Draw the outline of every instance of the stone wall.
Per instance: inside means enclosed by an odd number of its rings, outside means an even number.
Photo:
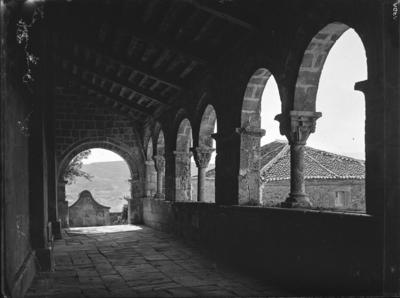
[[[216,258],[218,267],[222,262],[248,270],[250,274],[280,283],[287,290],[297,290],[296,295],[311,289],[313,293],[327,294],[340,293],[378,293],[381,286],[381,255],[382,247],[380,231],[382,227],[379,219],[371,216],[318,211],[260,207],[228,206],[189,202],[172,202],[150,199],[143,199],[143,216],[145,224],[157,229],[172,233],[186,240],[197,242]]]
[[[349,210],[365,211],[365,180],[317,180],[315,179],[311,180],[307,179],[306,182],[306,192],[315,208],[323,208]],[[287,198],[290,191],[290,181],[286,180],[281,181],[276,181],[264,183],[262,190],[262,204],[266,206],[275,206],[283,202]],[[341,191],[343,191],[345,195],[343,206],[335,205],[335,199],[336,193]]]
[[[306,192],[309,196],[314,208],[345,210],[365,211],[365,181],[363,180],[350,179],[344,180],[326,180],[308,179],[306,182]],[[290,185],[289,181],[285,180],[283,181],[279,181],[264,183],[262,187],[262,205],[271,207],[276,206],[284,201],[287,197],[290,191]],[[206,202],[215,202],[215,178],[206,178],[205,185],[206,197]],[[345,195],[344,206],[335,206],[335,200],[336,192],[340,191],[344,191]],[[192,197],[193,201],[197,201],[197,177],[192,177]]]
[[[105,226],[110,224],[110,214],[108,208],[102,208],[98,206],[86,202],[84,203],[75,205],[69,208],[69,227],[84,227],[101,226]]]
[[[76,203],[69,207],[69,227],[95,226],[101,226],[110,224],[110,218],[109,209],[94,203],[90,198],[86,197],[82,197],[82,199],[79,199]]]
[[[29,132],[28,125],[32,109],[32,95],[22,83],[21,79],[24,69],[24,60],[23,51],[18,48],[15,41],[16,18],[10,18],[8,9],[3,2],[0,11],[0,45],[1,99],[1,190],[1,241],[0,275],[1,282],[0,287],[2,295],[4,290],[13,297],[22,297],[29,286],[36,272],[35,259],[35,253],[30,242],[31,237],[30,192],[29,165],[30,161],[29,152]]]
[[[132,151],[139,156],[143,154],[139,150],[138,138],[134,129],[135,126],[131,119],[122,113],[115,112],[104,106],[97,103],[94,99],[60,93],[56,98],[56,152],[59,159],[70,146],[84,140],[106,140],[110,138],[132,148]]]
[[[4,152],[7,163],[4,169],[4,178],[6,182],[4,189],[6,204],[4,213],[7,226],[5,232],[6,272],[7,284],[14,293],[14,287],[20,287],[18,295],[23,293],[30,281],[33,277],[34,267],[33,257],[30,242],[29,179],[29,153],[28,146],[29,136],[24,133],[17,125],[18,121],[25,119],[30,112],[28,102],[18,90],[17,88],[25,88],[22,86],[10,86],[7,92],[6,105],[8,111],[4,116],[5,130],[4,141]],[[27,279],[22,286],[15,283],[21,282],[20,278]]]

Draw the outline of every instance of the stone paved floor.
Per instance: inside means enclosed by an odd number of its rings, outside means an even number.
[[[144,226],[137,226],[128,225],[124,226],[95,227],[70,230],[63,240],[55,241],[55,271],[48,273],[40,273],[35,279],[26,297],[147,297],[202,297],[219,296],[226,297],[239,296],[243,297],[288,296],[285,292],[227,269],[218,267],[195,247],[176,239],[172,236]]]

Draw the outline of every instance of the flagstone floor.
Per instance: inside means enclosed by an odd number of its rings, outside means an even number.
[[[103,227],[77,228],[64,232],[64,239],[56,241],[54,249],[56,266],[54,272],[38,274],[25,297],[97,297],[209,297],[214,296],[229,297],[238,296],[243,297],[288,296],[288,294],[272,286],[250,278],[216,264],[196,247],[181,241],[170,235],[157,231],[145,226],[124,225]]]

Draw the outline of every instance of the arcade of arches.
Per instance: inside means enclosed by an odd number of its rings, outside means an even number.
[[[65,184],[61,175],[69,162],[77,153],[90,148],[108,149],[120,155],[127,163],[131,172],[131,198],[128,209],[129,224],[144,225],[195,243],[212,254],[215,260],[279,285],[297,294],[339,294],[400,295],[400,289],[400,129],[398,19],[393,13],[393,0],[259,1],[148,0],[30,1],[1,0],[1,115],[1,297],[22,297],[39,271],[53,271],[54,240],[63,237],[65,225]],[[361,214],[312,210],[305,190],[304,149],[310,135],[318,130],[318,119],[325,116],[315,109],[318,85],[324,63],[335,41],[350,28],[354,29],[362,41],[367,56],[368,78],[355,84],[354,88],[365,95],[365,197],[366,212]],[[279,208],[261,207],[260,140],[269,130],[261,128],[260,103],[264,88],[271,75],[277,82],[282,107],[276,118],[282,138],[286,138],[290,147],[290,189],[287,199]],[[209,165],[214,164],[215,198],[209,200],[207,186]]]

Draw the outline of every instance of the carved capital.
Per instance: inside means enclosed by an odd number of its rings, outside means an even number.
[[[286,135],[291,145],[305,145],[308,138],[311,133],[315,132],[316,120],[322,116],[321,112],[301,111],[290,111],[289,115],[281,114],[276,116],[275,119],[280,122],[280,133]]]
[[[190,148],[193,153],[195,162],[197,167],[200,168],[207,168],[208,165],[210,161],[212,153],[214,150],[213,148],[207,147],[198,147],[194,148]]]
[[[153,155],[154,165],[155,167],[157,172],[163,172],[165,169],[165,160],[164,156],[160,155],[155,155],[154,157]]]

